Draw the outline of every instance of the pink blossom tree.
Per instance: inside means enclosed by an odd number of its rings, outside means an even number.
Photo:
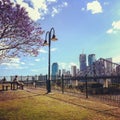
[[[2,59],[14,57],[19,57],[23,55],[23,56],[30,55],[38,55],[38,49],[39,51],[41,44],[42,46],[42,41],[41,37],[43,33],[43,31],[39,25],[38,25],[33,21],[32,21],[28,15],[28,14],[24,8],[17,4],[11,3],[10,0],[0,0],[0,60]]]

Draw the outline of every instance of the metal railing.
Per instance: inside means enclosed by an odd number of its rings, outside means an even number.
[[[101,100],[101,101],[105,101],[108,103],[120,106],[120,76],[106,76],[92,77],[88,76],[90,77],[85,76],[79,77],[63,76],[64,75],[60,76],[51,76],[51,89],[52,91],[56,90],[59,91],[64,94],[65,93],[71,94],[74,95],[81,97],[88,98],[90,97]],[[38,87],[46,89],[46,85],[47,75],[43,75],[45,76],[18,76],[18,80],[24,82],[25,86],[29,87],[33,87],[37,88]],[[14,79],[14,76],[0,76],[0,80],[4,77],[6,77],[6,80],[11,81]]]

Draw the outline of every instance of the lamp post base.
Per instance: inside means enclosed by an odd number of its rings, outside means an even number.
[[[47,81],[47,93],[50,93],[51,91],[51,83],[50,82],[52,81],[48,80]]]

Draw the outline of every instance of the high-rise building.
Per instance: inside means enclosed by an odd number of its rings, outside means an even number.
[[[89,74],[92,75],[96,74],[95,71],[95,60],[96,62],[95,54],[89,54],[88,57],[88,64]]]
[[[57,76],[58,74],[58,63],[53,63],[52,66],[52,78]]]
[[[80,54],[79,58],[80,64],[80,71],[85,71],[86,69],[86,54]]]
[[[71,66],[71,74],[72,76],[76,76],[76,70],[77,70],[76,66]]]
[[[95,61],[96,60],[95,55],[96,54],[89,54],[88,57],[88,66],[90,66],[91,67]]]
[[[62,69],[59,69],[58,74],[60,77],[62,75],[61,70]]]

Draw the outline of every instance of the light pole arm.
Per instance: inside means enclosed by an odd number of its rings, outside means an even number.
[[[47,43],[47,36],[48,38],[48,73],[47,86],[47,93],[51,92],[51,84],[50,79],[51,81],[50,75],[51,77],[51,71],[50,73],[51,69],[50,71],[51,63],[51,40],[55,40],[53,41],[57,40],[55,36],[55,31],[53,27],[49,30],[51,31],[47,31],[45,38],[45,43]],[[53,34],[53,36],[50,35]],[[53,32],[53,33],[52,34],[52,32]]]
[[[48,45],[49,44],[48,48],[49,46],[48,50],[49,48],[48,53],[49,51],[48,56],[48,79],[50,80],[51,71],[50,73],[51,69],[50,71],[51,61],[51,42],[52,36],[51,35],[53,31],[53,35],[55,35],[55,31],[53,27],[50,29],[50,32],[48,30],[47,34],[49,32],[49,39],[48,43],[49,41]]]

